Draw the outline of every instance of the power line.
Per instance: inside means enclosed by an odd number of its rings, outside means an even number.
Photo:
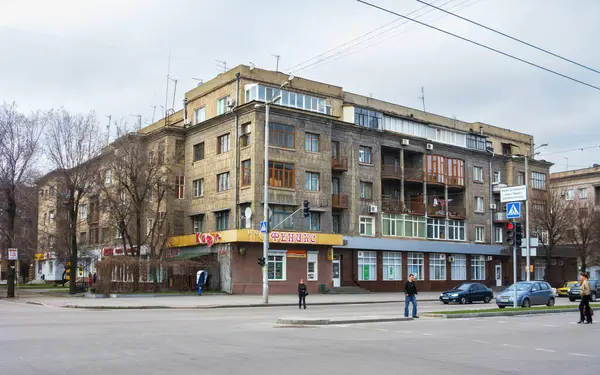
[[[415,0],[419,2],[426,5],[463,20],[503,36],[533,48],[540,51],[548,54],[586,69],[594,72],[600,74],[600,71],[597,70],[552,52],[507,34],[477,22],[456,14],[427,2],[420,0]]]
[[[356,0],[359,2],[374,8],[409,20],[424,26],[443,33],[486,49],[529,65],[556,75],[600,91],[600,87],[589,84],[585,82],[550,69],[502,51],[459,35],[437,27],[428,24],[409,17],[405,16],[393,11],[373,4],[362,0]]]
[[[541,154],[537,156],[546,156],[560,154],[569,152],[580,151],[588,150],[589,149],[600,148],[600,145],[596,145],[598,146],[593,146],[578,148],[573,149],[565,150],[549,153]]]

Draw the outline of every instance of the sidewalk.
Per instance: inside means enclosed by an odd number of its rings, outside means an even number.
[[[13,301],[55,307],[101,309],[199,309],[222,308],[261,307],[294,306],[298,304],[298,295],[269,295],[269,305],[263,305],[261,295],[203,295],[147,297],[131,297],[92,299],[94,298],[47,296],[28,293]],[[396,303],[404,303],[404,296],[400,293],[371,293],[373,294],[339,295],[318,294],[307,296],[307,302],[313,305],[342,305]],[[439,292],[424,292],[419,295],[419,302],[438,301]]]

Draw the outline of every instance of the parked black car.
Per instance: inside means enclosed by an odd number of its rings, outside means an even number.
[[[441,293],[439,300],[445,304],[452,302],[457,302],[462,304],[471,303],[475,301],[481,301],[488,304],[493,298],[493,292],[491,289],[480,283],[464,283],[458,285],[451,290]]]
[[[598,296],[600,296],[600,283],[598,283],[598,280],[589,280],[590,287],[591,291],[591,300],[595,302],[596,301]],[[580,289],[580,285],[578,284],[574,286],[569,290],[568,295],[570,301],[574,301],[578,299],[581,299]]]

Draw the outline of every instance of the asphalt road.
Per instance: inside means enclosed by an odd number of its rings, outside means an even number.
[[[597,344],[600,331],[600,325],[585,326],[573,324],[578,318],[576,314],[557,314],[526,317],[444,320],[429,318],[405,322],[359,324],[317,327],[282,327],[273,323],[277,317],[291,315],[327,316],[379,315],[397,312],[399,304],[339,306],[315,306],[300,312],[295,307],[200,310],[127,310],[90,311],[43,307],[0,300],[0,375],[83,373],[87,375],[101,374],[304,374],[529,374],[533,372],[562,375],[577,372],[591,374],[600,372],[600,352]]]

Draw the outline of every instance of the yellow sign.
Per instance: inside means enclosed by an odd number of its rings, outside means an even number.
[[[334,255],[333,252],[333,248],[329,248],[327,254],[328,261],[329,260],[333,260]]]
[[[274,231],[269,233],[269,243],[288,244],[315,245],[336,246],[343,245],[343,239],[342,235],[336,234],[328,234],[308,232],[292,232]],[[253,242],[258,243],[263,242],[264,235],[257,230],[228,230],[211,233],[212,236],[219,239],[214,243]],[[202,239],[203,234],[192,234],[174,237],[169,238],[168,247],[173,248],[191,246],[198,246],[198,238]]]
[[[34,260],[44,260],[44,254],[42,253],[38,253],[34,254]]]

